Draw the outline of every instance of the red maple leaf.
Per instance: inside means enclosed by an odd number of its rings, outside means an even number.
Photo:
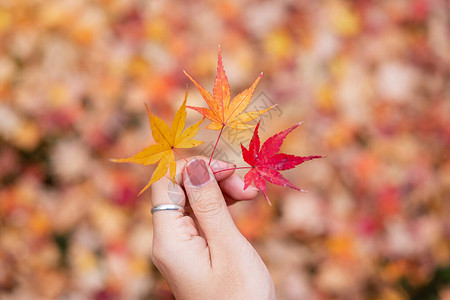
[[[301,124],[300,122],[290,128],[275,135],[266,140],[260,148],[260,141],[258,133],[259,123],[258,122],[248,148],[247,150],[241,143],[243,158],[252,168],[245,176],[244,179],[245,184],[244,189],[246,189],[251,183],[253,181],[255,185],[264,195],[269,204],[271,204],[266,192],[266,180],[277,185],[288,187],[301,191],[303,191],[295,186],[279,173],[278,171],[290,169],[306,161],[323,157],[321,156],[309,156],[303,157],[281,153],[278,153],[283,142],[287,135]]]

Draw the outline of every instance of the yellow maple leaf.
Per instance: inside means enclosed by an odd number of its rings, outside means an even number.
[[[112,159],[113,162],[123,163],[127,162],[145,165],[155,164],[159,162],[148,184],[140,191],[139,195],[141,194],[155,182],[162,178],[168,172],[173,183],[175,181],[176,163],[174,153],[176,148],[189,148],[196,147],[204,142],[192,138],[198,133],[200,124],[203,122],[204,118],[188,128],[184,130],[186,118],[186,106],[187,92],[186,92],[184,101],[180,108],[177,112],[170,128],[164,121],[151,113],[147,105],[146,106],[152,133],[154,139],[157,144],[151,145],[135,155],[131,157],[123,159]]]
[[[226,126],[227,126],[237,129],[247,129],[255,126],[246,123],[256,118],[260,115],[274,107],[275,105],[260,111],[243,112],[249,104],[253,93],[262,75],[262,72],[251,86],[236,96],[230,101],[230,86],[223,65],[220,46],[219,48],[217,74],[214,85],[213,91],[213,95],[200,85],[188,74],[184,71],[186,75],[194,84],[197,88],[208,105],[210,109],[202,107],[194,107],[188,106],[188,108],[194,109],[205,117],[212,121],[206,128],[216,130],[221,130]]]

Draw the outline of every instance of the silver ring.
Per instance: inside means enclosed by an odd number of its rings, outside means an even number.
[[[173,204],[161,204],[153,207],[151,211],[152,214],[158,211],[181,211],[183,214],[184,212],[184,208],[181,206]]]

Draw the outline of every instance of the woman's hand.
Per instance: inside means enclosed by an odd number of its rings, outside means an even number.
[[[177,162],[176,186],[166,177],[154,184],[152,190],[152,206],[163,204],[175,204],[185,207],[187,196],[190,206],[186,208],[186,216],[179,211],[158,211],[153,214],[154,234],[152,260],[167,281],[172,291],[177,299],[275,299],[275,292],[273,282],[265,265],[255,250],[239,231],[231,218],[227,205],[237,201],[254,199],[258,191],[254,188],[243,189],[244,185],[243,180],[232,169],[214,174],[212,172],[236,167],[232,164],[213,160],[210,168],[205,157],[193,157],[187,164],[184,160]]]

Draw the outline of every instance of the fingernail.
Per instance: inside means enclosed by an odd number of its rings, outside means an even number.
[[[236,164],[228,162],[226,162],[227,164],[224,168],[220,168],[219,170],[223,170],[227,169],[231,170],[236,168]]]
[[[206,165],[205,161],[204,161],[200,159],[193,159],[186,167],[186,168],[190,181],[193,186],[199,186],[204,184],[210,180],[210,175]]]
[[[232,169],[236,168],[236,165],[234,163],[222,161],[214,160],[212,160],[212,162],[210,165],[210,166],[213,171],[214,172],[226,169]]]

